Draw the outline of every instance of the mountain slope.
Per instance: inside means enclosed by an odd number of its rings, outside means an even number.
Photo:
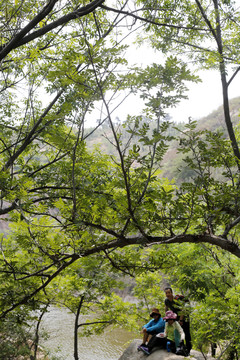
[[[176,141],[172,141],[161,165],[162,171],[162,176],[171,179],[176,178],[177,181],[182,181],[183,179],[178,169],[183,164],[182,159],[182,154],[177,154],[177,147],[178,145]],[[112,144],[113,138],[109,127],[106,123],[93,133],[87,140],[87,145],[90,150],[97,146],[101,152],[111,155],[117,155],[116,150]],[[221,105],[220,107],[207,116],[198,120],[197,125],[197,129],[207,129],[212,131],[221,130],[227,137],[227,132],[224,120],[223,108]],[[240,118],[240,97],[230,100],[230,105],[232,120],[234,125],[238,125]],[[169,135],[177,135],[177,131],[173,128],[176,126],[182,130],[184,129],[184,123],[177,124],[173,122],[169,130]],[[121,131],[123,143],[126,140],[127,134],[125,129],[118,125],[118,129]],[[188,170],[184,171],[184,178],[188,177]],[[141,153],[145,151],[144,147],[140,144],[141,148]],[[150,124],[151,131],[153,130],[154,124]],[[87,133],[91,131],[91,129],[87,129]]]

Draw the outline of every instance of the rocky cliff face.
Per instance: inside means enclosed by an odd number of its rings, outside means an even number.
[[[211,357],[206,355],[204,357],[200,352],[193,350],[191,350],[191,357],[185,358],[184,356],[180,356],[173,353],[170,353],[165,350],[159,349],[153,349],[153,352],[149,355],[145,355],[142,351],[138,351],[137,348],[141,341],[139,339],[135,339],[130,345],[124,352],[118,360],[180,360],[184,359],[199,360],[203,360],[207,359],[209,360],[213,360],[215,359]]]

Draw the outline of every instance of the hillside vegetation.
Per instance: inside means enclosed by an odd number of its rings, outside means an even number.
[[[178,142],[173,140],[173,141],[169,143],[169,148],[163,160],[161,166],[162,176],[171,180],[174,178],[178,183],[189,177],[191,173],[189,169],[185,168],[184,173],[181,169],[185,166],[182,160],[183,155],[177,152]],[[100,151],[106,154],[115,156],[117,153],[112,141],[113,141],[111,129],[107,124],[103,124],[87,138],[87,145],[89,149],[92,149],[98,147]],[[224,120],[223,107],[221,106],[207,116],[197,120],[197,129],[201,130],[206,129],[212,131],[222,131],[227,138],[227,132]],[[231,99],[230,104],[231,114],[234,126],[239,123],[240,109],[240,97]],[[176,130],[176,126],[179,130],[184,131],[184,123],[175,123],[173,118],[167,134],[171,136],[176,136],[180,133]],[[121,139],[123,142],[127,138],[126,129],[122,127],[119,122],[119,133],[121,133]],[[143,145],[139,143],[141,153],[143,153],[147,150]],[[150,131],[152,132],[155,124],[150,122]],[[88,128],[87,133],[93,131],[93,128]],[[143,121],[149,122],[147,119],[143,119]]]

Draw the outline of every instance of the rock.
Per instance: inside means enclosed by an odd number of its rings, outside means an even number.
[[[135,339],[130,345],[123,353],[119,359],[117,360],[178,360],[187,359],[186,357],[167,352],[166,350],[160,349],[155,348],[151,354],[149,355],[144,354],[142,351],[138,351],[137,348],[140,344],[141,341],[139,339]],[[214,358],[205,355],[205,357],[199,352],[195,350],[191,350],[191,353],[188,359],[193,360],[202,360],[206,359],[210,360],[214,360]]]

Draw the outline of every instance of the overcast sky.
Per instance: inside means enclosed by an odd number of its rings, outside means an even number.
[[[189,117],[196,120],[208,115],[222,105],[222,90],[221,86],[220,75],[218,71],[208,70],[197,72],[203,82],[199,83],[188,83],[189,90],[187,94],[189,99],[187,100],[182,100],[177,107],[169,110],[169,114],[174,122],[187,122]],[[160,63],[160,53],[156,53],[152,50],[145,46],[139,49],[137,49],[132,46],[131,45],[126,56],[130,61],[130,63],[145,66],[153,62]],[[117,117],[123,121],[126,119],[127,114],[134,115],[140,115],[143,104],[140,98],[131,95],[124,103],[115,110],[113,114],[113,120]],[[240,72],[229,86],[229,99],[240,96]],[[88,124],[93,125],[96,120],[100,118],[100,109],[96,109],[90,117]]]
[[[209,114],[220,106],[221,106],[223,102],[220,75],[217,71],[201,71],[199,74],[202,80],[202,83],[194,84],[189,84],[188,100],[182,100],[180,104],[174,109],[169,112],[172,117],[174,121],[187,121],[189,116],[194,119],[198,119],[208,115]],[[229,89],[229,99],[240,96],[240,74],[230,86]]]

